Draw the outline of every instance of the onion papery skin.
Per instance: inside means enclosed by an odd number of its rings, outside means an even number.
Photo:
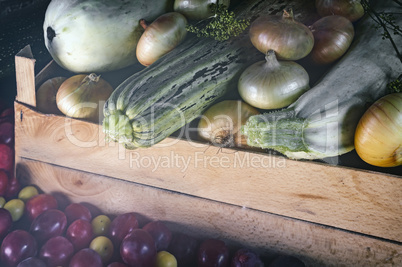
[[[189,20],[201,20],[206,19],[215,15],[211,12],[210,5],[213,4],[220,4],[224,5],[229,8],[230,4],[230,0],[175,0],[173,8],[175,12],[178,12],[182,14]]]
[[[36,106],[39,111],[44,113],[47,114],[55,114],[60,115],[62,114],[60,110],[58,109],[56,101],[56,97],[58,90],[61,85],[67,78],[65,77],[55,77],[47,80],[39,87],[36,93]]]
[[[260,114],[260,112],[255,108],[240,100],[224,100],[213,105],[204,112],[198,124],[197,130],[200,138],[212,143],[213,145],[227,147],[237,147],[246,146],[247,140],[240,132],[241,126],[244,125],[250,116]]]
[[[393,93],[382,97],[369,107],[360,120],[357,126],[354,140],[356,152],[362,160],[371,165],[381,167],[394,167],[402,165],[402,93]]]
[[[364,9],[360,1],[361,0],[315,0],[315,4],[318,14],[322,17],[333,15],[339,15],[347,18],[352,22],[354,22],[361,18],[364,14]]]
[[[310,26],[312,32],[315,40],[313,49],[309,55],[314,63],[321,65],[324,65],[332,63],[344,55],[350,46],[354,38],[355,33],[353,24],[347,18],[336,15],[330,15],[332,16],[327,16],[320,19]]]
[[[277,109],[286,107],[292,103],[301,95],[309,89],[309,76],[306,70],[300,65],[292,61],[278,61],[273,50],[269,50],[265,61],[258,62],[248,67],[240,76],[238,84],[238,88],[240,95],[245,102],[257,108],[264,109]]]
[[[74,75],[63,82],[57,92],[56,99],[57,106],[64,115],[74,118],[83,119],[98,123],[100,120],[100,108],[102,109],[105,101],[107,100],[113,91],[113,87],[106,81],[99,76],[93,73],[89,74],[90,75],[82,74]]]
[[[145,30],[140,39],[137,45],[136,54],[138,60],[143,66],[148,66],[173,49],[184,40],[187,32],[186,29],[187,19],[181,14],[177,12],[170,12],[159,17],[149,25],[145,25],[146,22],[142,20]]]
[[[282,16],[272,15],[262,16],[258,18],[251,24],[249,32],[250,39],[253,45],[261,52],[265,54],[270,50],[275,50],[278,59],[287,60],[298,60],[308,55],[311,51],[314,45],[314,36],[307,26],[293,19],[293,9],[288,10],[284,10]]]

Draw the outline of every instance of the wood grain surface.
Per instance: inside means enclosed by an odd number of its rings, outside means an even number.
[[[262,153],[220,148],[201,143],[169,138],[151,148],[132,150],[127,150],[115,143],[107,143],[100,125],[61,116],[42,114],[16,101],[15,105],[16,123],[15,135],[16,143],[16,153],[18,157],[32,159],[56,165],[142,184],[230,204],[236,205],[362,233],[401,242],[402,238],[400,219],[402,212],[402,178],[378,173],[309,162],[289,160],[282,157]]]
[[[57,195],[61,193],[76,202],[83,202],[95,205],[105,214],[120,214],[126,212],[137,212],[153,220],[165,221],[172,230],[186,233],[202,239],[210,237],[217,237],[223,239],[233,248],[244,246],[252,247],[262,254],[282,253],[289,254],[299,257],[309,266],[402,266],[402,246],[397,244],[362,235],[294,219],[233,205],[230,205],[188,195],[175,193],[167,190],[150,187],[105,176],[88,173],[28,159],[21,159],[18,164],[18,176],[24,184],[35,184],[45,192]]]
[[[32,106],[36,107],[35,78],[32,74],[35,70],[35,60],[33,57],[32,52],[30,46],[25,46],[15,57],[16,72],[17,90],[17,100]]]

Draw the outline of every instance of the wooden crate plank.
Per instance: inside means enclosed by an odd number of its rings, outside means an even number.
[[[182,194],[103,176],[79,171],[23,158],[18,160],[17,173],[23,184],[35,184],[47,193],[57,194],[62,193],[75,202],[84,202],[96,205],[106,214],[116,214],[135,211],[153,219],[157,219],[167,222],[172,229],[194,235],[200,238],[217,237],[224,239],[232,246],[236,247],[242,245],[252,247],[261,252],[266,253],[276,252],[290,254],[300,257],[309,266],[402,266],[402,245],[366,236],[272,214]]]
[[[204,144],[169,138],[151,148],[132,150],[127,150],[113,143],[107,143],[101,126],[60,116],[43,115],[20,103],[16,103],[16,154],[20,157],[29,158],[66,167],[112,177],[231,204],[273,213],[397,241],[402,243],[402,233],[400,225],[400,217],[402,213],[402,178],[384,174],[307,162],[290,160],[272,155],[229,149],[222,149]]]
[[[33,57],[32,52],[30,46],[25,46],[15,57],[16,78],[17,92],[17,100],[32,106],[36,106],[35,81],[35,61],[36,61]]]

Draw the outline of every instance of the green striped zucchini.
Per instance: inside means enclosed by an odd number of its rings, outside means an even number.
[[[243,46],[237,41],[230,45],[212,40],[191,38],[172,53],[140,72],[132,76],[117,88],[105,105],[104,113],[105,117],[103,124],[104,130],[111,139],[125,143],[129,147],[147,147],[159,142],[183,126],[197,117],[214,102],[232,89],[236,89],[237,79],[245,66],[261,57],[260,52],[246,53],[249,46]]]
[[[264,58],[263,54],[253,47],[249,39],[247,30],[243,35],[228,41],[222,42],[209,38],[199,38],[190,35],[183,43],[148,67],[126,79],[123,83],[118,86],[105,104],[104,111],[103,129],[109,139],[125,144],[126,148],[149,147],[159,142],[199,116],[213,103],[232,90],[237,93],[237,82],[240,75],[246,67]],[[241,5],[234,12],[239,14],[238,18],[255,18],[260,14],[274,12],[281,12],[289,2],[300,11],[305,11],[302,4],[292,1],[259,1],[255,0]]]

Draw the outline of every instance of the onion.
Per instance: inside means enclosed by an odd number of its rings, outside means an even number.
[[[200,120],[198,126],[198,133],[201,138],[212,143],[214,145],[227,147],[234,146],[240,147],[246,144],[246,139],[240,132],[241,126],[245,124],[247,120],[250,116],[259,114],[261,112],[240,100],[225,100],[212,106],[205,111]]]
[[[136,53],[137,58],[142,65],[148,66],[173,49],[185,38],[187,32],[186,29],[187,20],[182,14],[175,12],[171,12],[162,15],[149,25],[146,24],[145,20],[141,20],[140,23],[145,30],[137,44]]]
[[[293,14],[293,9],[284,10],[282,16],[272,15],[258,17],[251,25],[249,33],[252,44],[260,51],[265,54],[267,54],[268,50],[273,50],[276,52],[278,59],[289,60],[298,60],[308,55],[312,50],[314,43],[314,39],[313,35],[308,27],[294,19]]]
[[[328,64],[333,62],[338,59],[347,51],[351,44],[353,40],[354,36],[354,28],[352,23],[346,18],[341,16],[335,15],[330,15],[332,16],[327,16],[320,19],[310,26],[312,32],[315,40],[313,49],[309,55],[314,62],[318,64]]]
[[[269,50],[264,61],[257,62],[247,68],[240,76],[238,84],[238,88],[240,95],[244,101],[253,106],[262,109],[276,109],[285,107],[292,103],[302,94],[309,89],[309,76],[305,69],[300,65],[292,61],[278,61],[273,50]]]
[[[355,134],[355,150],[362,160],[372,165],[382,167],[393,167],[402,165],[402,93],[394,93],[385,96],[376,101],[364,114],[358,123]]]
[[[178,12],[184,15],[187,19],[192,20],[200,20],[208,18],[214,15],[211,10],[210,5],[213,4],[221,4],[227,7],[230,5],[230,0],[174,0],[174,11]]]
[[[99,106],[103,107],[103,102],[107,100],[113,91],[112,86],[98,75],[93,73],[88,75],[82,74],[76,75],[69,78],[63,82],[58,91],[56,97],[57,106],[61,112],[67,116],[75,118],[86,119],[95,122],[100,122],[99,116],[100,118]]]
[[[36,106],[39,111],[44,113],[47,114],[62,114],[60,110],[58,108],[56,102],[56,95],[58,90],[61,85],[67,78],[65,77],[55,77],[45,81],[39,88],[36,93]]]
[[[318,14],[322,17],[333,15],[338,15],[343,16],[353,22],[361,18],[364,14],[364,9],[362,5],[360,0],[315,0],[315,4]]]

